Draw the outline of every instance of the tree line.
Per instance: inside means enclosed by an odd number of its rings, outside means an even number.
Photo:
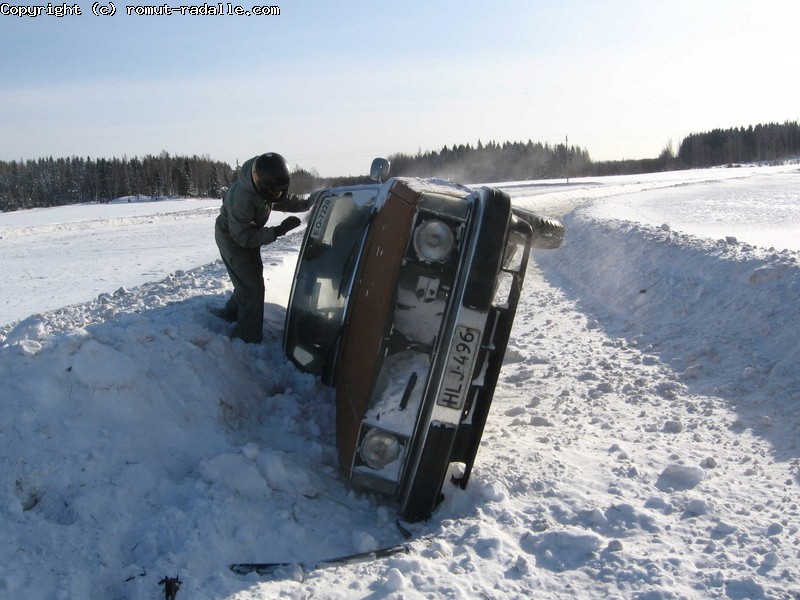
[[[469,144],[454,145],[450,148],[446,146],[437,152],[419,152],[414,156],[403,154],[395,154],[388,157],[391,163],[392,174],[400,176],[438,177],[467,183],[561,178],[585,173],[591,162],[588,151],[580,147],[563,144],[551,145],[531,141],[498,143],[493,141],[484,144],[479,140],[475,148]]]
[[[399,153],[386,157],[392,162],[392,174],[397,176],[436,177],[467,183],[476,183],[644,173],[686,168],[699,168],[729,164],[782,160],[800,157],[800,125],[797,121],[735,128],[691,134],[681,141],[677,154],[669,143],[656,158],[594,162],[586,149],[574,145],[527,142],[494,142],[445,146],[439,151],[419,151],[414,155]],[[140,195],[148,197],[220,197],[235,178],[238,169],[205,156],[172,156],[163,152],[157,156],[112,159],[68,158],[0,162],[0,211],[88,202],[107,202],[116,198]],[[303,194],[325,186],[367,183],[367,176],[322,178],[314,171],[298,167],[292,171],[291,193]]]
[[[220,197],[233,180],[234,170],[225,163],[198,156],[170,156],[166,151],[156,156],[126,158],[98,159],[75,157],[55,159],[51,157],[24,161],[0,161],[0,211],[5,211],[91,202],[108,202],[117,198],[140,196],[155,198],[170,197]]]
[[[727,129],[715,129],[708,132],[689,135],[681,142],[676,160],[684,168],[696,168],[728,164],[771,161],[800,156],[800,124],[796,122],[787,122],[782,124],[772,123],[753,126]]]
[[[551,145],[531,142],[479,143],[474,147],[468,144],[442,148],[439,152],[419,152],[415,155],[397,154],[390,156],[393,174],[424,177],[437,177],[466,182],[488,182],[649,173],[688,168],[700,168],[738,163],[766,162],[800,157],[800,125],[796,121],[780,124],[775,123],[692,134],[683,139],[676,155],[670,143],[654,158],[607,161],[593,161],[585,148],[563,144]]]

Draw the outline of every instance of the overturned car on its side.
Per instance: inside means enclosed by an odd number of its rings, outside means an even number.
[[[428,518],[440,499],[448,470],[457,486],[467,485],[486,421],[510,333],[531,247],[554,248],[560,246],[564,230],[559,223],[513,207],[508,194],[491,187],[472,189],[444,181],[397,177],[381,182],[389,162],[378,159],[373,165],[375,184],[330,188],[317,191],[298,261],[286,318],[284,344],[286,355],[304,372],[321,376],[323,382],[335,388],[337,444],[341,471],[356,485],[396,497],[405,520],[414,521]]]

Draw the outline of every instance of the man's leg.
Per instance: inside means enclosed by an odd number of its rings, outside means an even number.
[[[236,303],[231,305],[231,313],[235,305],[237,323],[232,335],[250,343],[258,343],[262,342],[263,317],[265,289],[263,275],[263,265],[259,248],[254,249],[242,249],[234,252],[224,260],[234,286],[234,294],[228,303]]]
[[[236,285],[236,273],[230,262],[233,250],[225,235],[217,228],[215,231],[215,239],[220,255],[230,279],[234,285],[234,292],[228,300],[222,309],[212,309],[212,312],[217,316],[231,323],[238,321],[238,308],[235,289]]]
[[[234,292],[228,300],[219,315],[222,318],[231,323],[238,321],[238,304],[235,289]],[[230,276],[230,269],[229,271],[228,270]]]

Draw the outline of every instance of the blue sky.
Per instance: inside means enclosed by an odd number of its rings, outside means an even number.
[[[59,18],[0,15],[0,161],[55,156],[128,157],[159,153],[207,155],[234,164],[264,151],[279,151],[294,165],[331,175],[365,173],[373,156],[441,149],[443,145],[512,140],[575,144],[587,149],[594,160],[653,157],[691,132],[800,118],[797,36],[800,3],[795,0],[548,1],[530,0],[489,2],[412,0],[406,2],[275,0],[281,16],[124,16],[126,6],[144,6],[144,1],[114,0],[114,17],[93,16],[90,4],[80,3],[83,15]]]

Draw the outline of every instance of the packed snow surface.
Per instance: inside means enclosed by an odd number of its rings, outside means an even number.
[[[286,301],[302,233],[296,232],[263,249],[268,292],[264,344],[250,345],[228,338],[229,326],[208,310],[222,305],[232,289],[213,243],[213,221],[220,201],[117,202],[0,214],[3,303],[0,330],[0,598],[152,599],[162,597],[161,578],[180,577],[178,599],[337,598],[797,598],[800,587],[800,311],[800,167],[785,164],[559,182],[513,182],[502,185],[520,206],[563,219],[568,234],[561,249],[534,251],[504,366],[470,483],[465,490],[445,486],[446,498],[428,521],[398,528],[396,508],[387,498],[354,490],[337,472],[331,392],[317,380],[296,370],[282,354],[281,340]],[[403,543],[408,552],[347,565],[308,568],[324,559]],[[227,568],[233,562],[286,562],[268,575],[237,575]]]

